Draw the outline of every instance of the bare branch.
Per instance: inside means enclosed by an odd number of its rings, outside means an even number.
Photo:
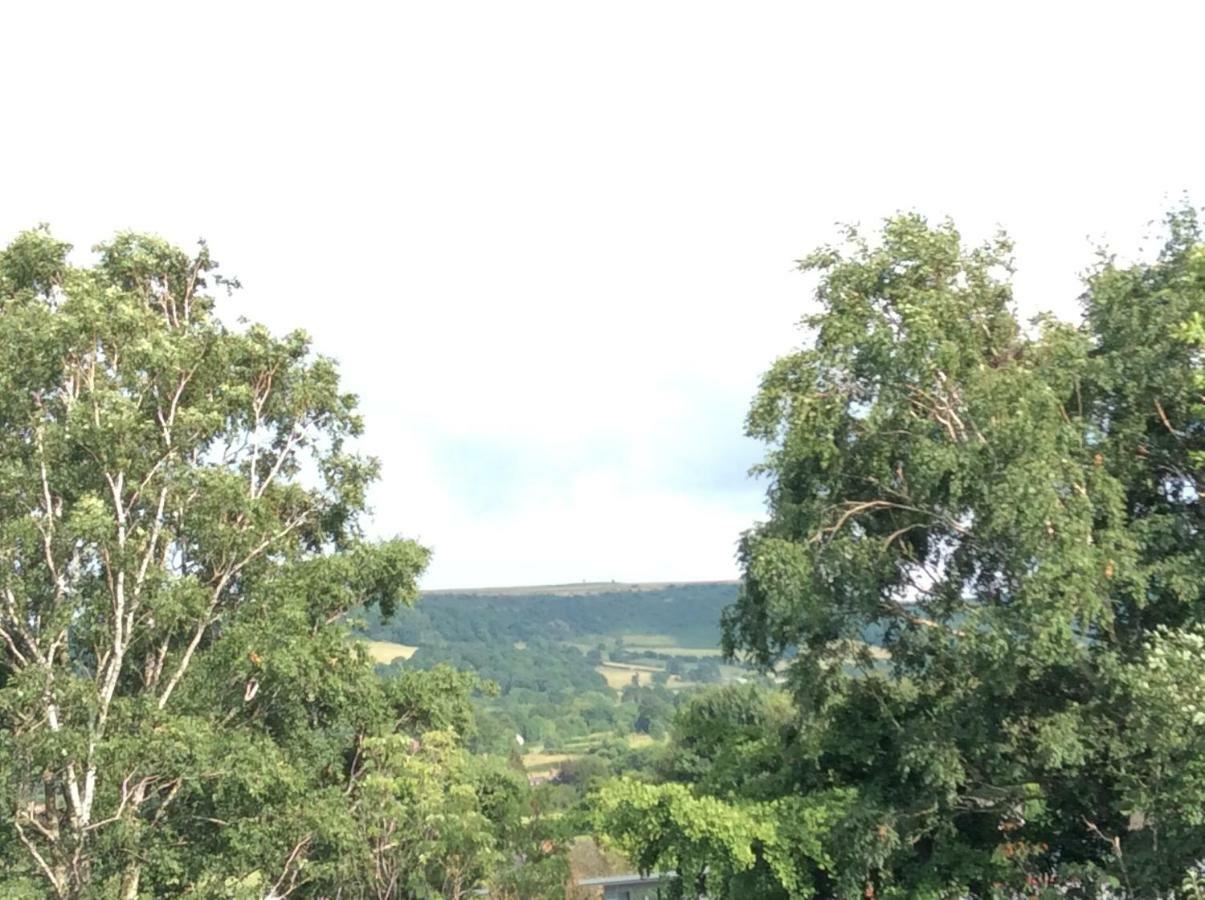
[[[277,476],[283,464],[292,453],[302,433],[299,423],[295,422],[291,427],[284,446],[278,455],[274,464],[266,477],[253,494],[257,498],[262,497],[264,493]]]
[[[259,543],[242,559],[226,571],[219,579],[215,587],[206,613],[198,623],[191,639],[180,662],[160,697],[157,705],[159,709],[165,708],[167,701],[187,669],[192,657],[206,630],[214,621],[214,613],[230,580],[274,543],[293,531],[305,521],[306,515],[302,514],[290,522],[283,528]]]
[[[121,798],[115,812],[105,819],[90,823],[83,828],[84,831],[89,831],[117,821],[121,819],[132,798],[137,798],[135,806],[139,805],[147,787],[159,779],[153,776],[144,776],[131,791],[130,784],[133,774],[124,778],[121,787]]]
[[[917,615],[908,610],[905,605],[893,599],[883,598],[881,602],[881,608],[890,615],[904,620],[912,624],[927,628],[942,630],[956,637],[965,637],[966,633],[961,629],[952,627],[932,619]]]
[[[14,819],[13,824],[20,840],[36,863],[42,873],[50,883],[57,897],[62,898],[66,896],[65,886],[48,864],[36,847],[26,834],[19,821]]]
[[[885,500],[867,500],[863,501],[846,501],[847,508],[834,525],[823,529],[811,538],[811,542],[817,542],[827,536],[835,535],[846,523],[850,518],[868,510],[889,508],[898,509],[925,514],[925,511],[917,507]]]
[[[1181,437],[1181,434],[1173,428],[1165,411],[1159,400],[1155,398],[1154,404],[1161,421],[1169,433],[1176,437]]]
[[[281,877],[275,882],[268,896],[281,898],[289,896],[297,887],[301,869],[295,865],[312,840],[312,836],[307,834],[301,838],[293,848],[285,862]],[[287,878],[289,887],[284,888]]]

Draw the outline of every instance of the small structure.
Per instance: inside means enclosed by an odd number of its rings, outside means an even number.
[[[601,887],[603,900],[660,900],[668,896],[667,886],[669,882],[677,877],[675,872],[641,875],[637,873],[579,879],[577,885],[584,887]]]

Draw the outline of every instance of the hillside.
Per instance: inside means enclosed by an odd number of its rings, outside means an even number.
[[[474,596],[538,596],[551,595],[564,597],[606,594],[655,591],[709,585],[727,586],[734,588],[739,585],[739,581],[733,580],[683,582],[664,581],[656,582],[618,582],[613,580],[605,582],[587,582],[524,586],[436,589],[422,591],[422,597],[451,595]]]
[[[371,638],[420,648],[447,643],[470,642],[524,642],[543,639],[589,645],[619,638],[632,645],[712,651],[719,647],[720,612],[737,598],[737,582],[654,583],[631,584],[613,583],[428,591],[414,608],[400,610],[388,622],[375,615],[367,616],[365,634]]]
[[[414,607],[400,610],[388,621],[374,613],[365,614],[356,631],[387,675],[447,665],[472,672],[498,686],[498,695],[478,697],[478,729],[473,745],[503,753],[518,734],[533,745],[570,747],[581,753],[605,735],[662,734],[682,693],[697,686],[734,680],[747,674],[738,666],[720,662],[720,612],[737,598],[737,582],[653,583],[607,583],[426,591]]]

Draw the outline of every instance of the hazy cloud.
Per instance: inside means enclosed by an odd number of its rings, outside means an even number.
[[[1205,199],[1200,153],[1205,125],[1169,86],[1199,83],[1200,4],[900,4],[496,3],[286,5],[216,4],[14,4],[1,13],[6,113],[0,152],[0,240],[42,219],[83,247],[127,226],[158,232],[183,244],[203,235],[246,288],[223,308],[282,329],[303,326],[342,364],[348,387],[361,395],[368,425],[365,448],[384,460],[384,480],[374,494],[377,530],[417,535],[436,546],[430,586],[604,578],[731,577],[736,536],[761,513],[761,488],[743,477],[761,451],[741,437],[741,421],[761,370],[795,343],[809,288],[791,262],[834,234],[836,220],[875,221],[901,207],[954,217],[972,237],[1005,223],[1017,239],[1019,300],[1027,311],[1053,307],[1070,314],[1094,236],[1132,247],[1145,222],[1186,189]]]

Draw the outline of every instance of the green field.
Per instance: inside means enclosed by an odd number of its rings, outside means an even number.
[[[397,643],[391,641],[373,640],[364,640],[363,642],[370,656],[378,663],[387,664],[397,659],[409,660],[419,648],[414,646]]]

